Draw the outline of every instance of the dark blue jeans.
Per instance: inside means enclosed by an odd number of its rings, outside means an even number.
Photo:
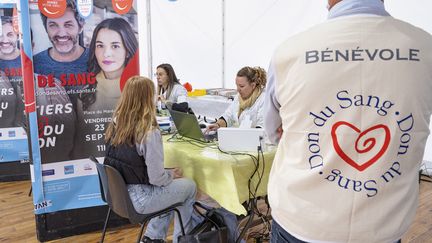
[[[271,233],[271,238],[270,243],[308,243],[296,238],[287,232],[274,220],[273,219]],[[394,243],[401,243],[401,240],[398,241]]]
[[[272,223],[271,234],[271,238],[270,243],[307,243],[303,241],[296,238],[287,232],[286,232],[274,219]]]

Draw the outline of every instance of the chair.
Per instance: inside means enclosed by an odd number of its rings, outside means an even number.
[[[112,211],[122,217],[129,219],[130,222],[134,224],[138,223],[142,225],[137,241],[139,243],[142,237],[144,227],[149,220],[153,218],[167,213],[173,211],[177,213],[182,231],[182,235],[185,235],[184,228],[180,213],[177,207],[183,205],[183,203],[176,203],[162,210],[148,214],[139,214],[135,209],[128,193],[126,184],[120,173],[114,168],[108,165],[100,164],[94,156],[90,156],[90,160],[96,163],[102,195],[102,199],[107,203],[109,207],[106,218],[101,239],[101,243],[103,243],[108,222]]]

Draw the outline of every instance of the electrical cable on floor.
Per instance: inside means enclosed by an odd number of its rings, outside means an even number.
[[[252,238],[255,239],[255,242],[259,242],[268,241],[270,236],[271,226],[269,215],[270,208],[267,202],[267,197],[265,197],[265,201],[267,205],[267,210],[265,214],[261,213],[256,201],[255,200],[254,211],[254,215],[255,215],[260,219],[261,219],[263,226],[261,230],[255,231],[249,233],[248,238]],[[262,166],[261,175],[264,175],[265,169],[265,161],[264,154],[262,149],[259,149],[259,153],[261,153],[262,159]],[[258,183],[257,184],[257,189],[261,182],[262,176],[261,176]],[[262,144],[260,139],[260,148],[262,148]]]
[[[265,170],[265,161],[262,144],[262,138],[260,138],[260,144],[257,149],[258,154],[257,159],[255,165],[255,169],[248,181],[248,187],[250,196],[247,208],[250,214],[248,219],[239,236],[236,241],[236,243],[240,243],[244,235],[252,222],[255,215],[260,218],[264,225],[263,229],[259,232],[252,232],[250,236],[256,239],[267,239],[270,234],[266,233],[266,229],[268,233],[270,228],[270,223],[268,220],[268,216],[269,208],[267,211],[265,216],[260,212],[257,203],[258,198],[256,196],[264,174]],[[254,190],[251,188],[252,180],[256,173],[258,176],[258,181],[255,186]],[[259,168],[260,162],[260,156],[262,159],[262,169],[260,174]]]

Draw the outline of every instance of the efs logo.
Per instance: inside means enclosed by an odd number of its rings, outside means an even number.
[[[74,165],[66,165],[68,166],[64,166],[64,174],[66,175],[70,174],[74,174]]]
[[[131,8],[133,4],[133,0],[112,0],[112,5],[115,12],[122,15],[128,13]]]
[[[39,10],[40,10],[42,14],[49,18],[58,18],[64,15],[64,14],[66,10],[66,0],[39,0],[38,3]]]

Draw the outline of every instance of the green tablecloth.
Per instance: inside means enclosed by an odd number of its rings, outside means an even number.
[[[179,167],[183,169],[183,173],[185,177],[193,179],[196,183],[198,188],[213,198],[223,207],[236,214],[246,214],[246,210],[241,204],[249,199],[248,181],[255,168],[253,160],[248,155],[231,155],[220,152],[217,148],[217,145],[213,143],[206,145],[202,143],[196,142],[191,143],[183,140],[177,140],[167,141],[171,136],[164,136],[164,147],[165,165],[167,168],[172,167]],[[269,173],[276,150],[273,148],[268,152],[264,152],[264,163],[261,155],[260,157],[258,172],[263,175],[256,196],[262,196],[267,194],[267,188]],[[252,185],[254,190],[259,179],[258,173],[253,176]],[[257,157],[257,152],[247,152],[253,155]],[[264,165],[264,173],[262,171]]]

